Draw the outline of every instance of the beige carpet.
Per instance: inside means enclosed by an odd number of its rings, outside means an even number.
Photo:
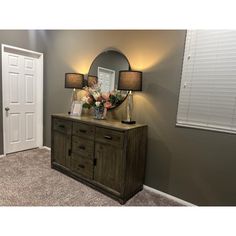
[[[8,155],[0,159],[0,206],[121,206],[118,202],[95,190],[55,170],[51,169],[50,164],[50,152],[45,149],[36,149]],[[180,204],[169,199],[145,190],[143,190],[137,194],[124,205],[127,206],[180,206]]]

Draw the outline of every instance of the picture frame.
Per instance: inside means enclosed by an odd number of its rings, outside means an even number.
[[[81,117],[82,111],[82,106],[83,106],[82,102],[78,101],[73,101],[71,106],[71,110],[70,115],[72,116],[76,116]]]

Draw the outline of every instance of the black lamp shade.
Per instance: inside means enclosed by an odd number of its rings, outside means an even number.
[[[119,71],[119,77],[118,86],[118,90],[136,91],[141,91],[142,89],[142,72],[140,71],[132,71],[126,70],[124,71]]]
[[[88,87],[92,87],[96,84],[98,83],[98,77],[97,76],[89,75],[87,77],[87,85]]]
[[[66,73],[65,76],[65,88],[82,89],[84,86],[84,75],[79,73]]]

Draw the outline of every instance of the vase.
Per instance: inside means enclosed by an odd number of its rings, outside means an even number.
[[[94,107],[94,118],[100,120],[106,119],[106,115],[107,109],[102,106],[103,107],[96,107],[98,106]]]

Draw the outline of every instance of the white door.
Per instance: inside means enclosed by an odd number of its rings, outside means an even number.
[[[37,94],[38,88],[36,87],[40,71],[37,71],[38,58],[22,53],[19,54],[5,51],[3,57],[3,116],[5,116],[5,125],[4,129],[5,133],[5,153],[9,153],[34,148],[38,146],[37,136],[37,119],[38,113],[37,104],[38,106],[37,98],[38,98]]]

